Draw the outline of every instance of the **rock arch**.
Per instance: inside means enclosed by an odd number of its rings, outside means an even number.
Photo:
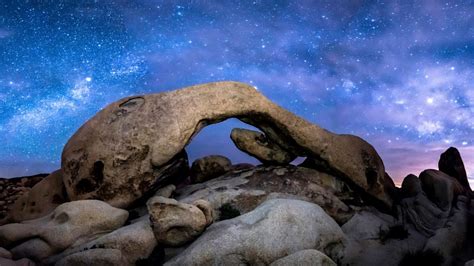
[[[386,206],[391,206],[392,202],[384,189],[384,178],[385,172],[383,162],[373,147],[361,138],[355,136],[334,134],[295,115],[272,102],[261,94],[253,87],[243,83],[229,81],[203,84],[168,92],[126,98],[110,104],[85,123],[71,138],[64,148],[62,155],[63,180],[71,200],[95,198],[103,200],[117,207],[126,207],[149,190],[164,183],[168,179],[180,174],[174,171],[187,162],[184,148],[201,129],[208,125],[220,122],[229,118],[236,118],[259,129],[272,141],[284,149],[298,156],[311,158],[329,167],[332,172],[349,181]],[[78,184],[97,184],[86,191],[77,189]],[[97,165],[97,161],[101,162],[100,180],[96,180]]]

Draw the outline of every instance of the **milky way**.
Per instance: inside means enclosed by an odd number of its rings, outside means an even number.
[[[62,147],[73,133],[89,118],[107,104],[129,95],[166,91],[194,84],[220,80],[236,80],[252,84],[265,95],[283,107],[333,132],[359,135],[375,146],[384,160],[388,173],[398,181],[409,173],[417,174],[425,168],[435,168],[440,153],[451,145],[459,148],[469,172],[474,174],[474,85],[474,2],[402,1],[254,1],[58,1],[1,1],[0,14],[0,176],[24,175],[51,171],[59,167]],[[205,129],[188,148],[191,159],[211,153],[222,153],[235,161],[254,161],[234,148],[229,139],[230,128],[243,125],[239,122],[229,121]]]

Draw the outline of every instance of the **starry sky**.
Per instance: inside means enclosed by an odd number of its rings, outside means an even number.
[[[439,154],[451,145],[459,148],[470,176],[474,176],[474,29],[474,1],[466,1],[224,1],[219,0],[197,1],[106,1],[0,0],[0,176],[7,177],[49,172],[59,168],[62,148],[70,136],[88,119],[107,104],[129,95],[162,92],[200,83],[223,80],[235,80],[251,84],[273,101],[308,120],[337,133],[348,133],[360,136],[375,146],[385,163],[388,173],[399,183],[407,173],[419,174],[422,169],[436,168]],[[240,121],[232,120],[205,128],[187,148],[191,160],[208,154],[224,154],[236,162],[257,162],[235,148],[228,137],[232,127],[246,127]]]

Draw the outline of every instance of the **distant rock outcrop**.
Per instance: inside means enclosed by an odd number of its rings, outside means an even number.
[[[45,177],[49,174],[39,174],[37,175],[20,177],[10,178],[0,178],[0,225],[4,224],[11,221],[11,217],[10,213],[13,209],[13,205],[17,199],[27,192],[36,184],[41,181]]]
[[[33,219],[41,217],[51,212],[59,205],[67,201],[68,200],[62,177],[62,170],[57,170],[46,177],[38,183],[16,200],[10,212],[10,217],[12,222],[21,222],[21,221]]]
[[[459,152],[456,148],[451,147],[441,154],[439,159],[438,166],[439,170],[443,172],[449,176],[453,177],[463,186],[467,189],[471,191],[470,186],[468,181],[466,172],[463,161]]]

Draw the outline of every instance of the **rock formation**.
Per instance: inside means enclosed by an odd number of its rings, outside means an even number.
[[[39,175],[20,177],[4,179],[6,178],[0,178],[0,225],[4,224],[11,221],[11,211],[17,208],[13,208],[13,205],[17,199],[27,192],[36,184],[42,180],[48,174],[39,174]]]
[[[57,170],[49,175],[39,182],[30,190],[17,199],[10,213],[10,218],[12,222],[18,222],[38,218],[43,216],[51,212],[59,205],[66,202],[68,200],[62,178],[62,174],[61,170]]]
[[[387,266],[420,264],[439,265],[461,265],[474,257],[474,202],[460,153],[454,148],[450,148],[440,156],[439,170],[427,169],[417,176],[410,174],[404,179],[401,188],[397,188],[373,147],[358,137],[333,134],[294,115],[271,102],[249,85],[233,82],[216,82],[159,94],[131,97],[112,103],[81,127],[68,142],[63,151],[61,169],[43,178],[0,179],[2,215],[0,230],[0,265],[193,265],[382,265]],[[232,165],[230,160],[220,155],[205,156],[194,161],[190,168],[185,147],[204,126],[222,121],[233,116],[258,128],[261,132],[234,128],[229,136],[239,149],[261,161],[261,165],[240,164]],[[298,156],[307,158],[298,166],[290,164]]]
[[[281,164],[283,165],[288,164],[296,158],[296,156],[286,151],[277,144],[268,139],[263,133],[245,129],[236,128],[231,131],[231,138],[237,148],[250,155],[256,158],[265,164]]]
[[[439,170],[443,172],[449,176],[454,177],[461,185],[470,190],[469,182],[468,181],[466,171],[460,154],[458,150],[453,147],[449,147],[445,152],[441,154],[440,159],[438,165]]]
[[[125,98],[109,105],[87,122],[73,135],[64,148],[62,155],[62,167],[66,189],[71,200],[94,198],[100,199],[118,207],[126,207],[146,193],[151,187],[170,182],[178,175],[174,170],[179,163],[184,148],[203,127],[234,117],[259,128],[270,140],[295,155],[313,158],[325,164],[340,176],[351,182],[386,206],[391,206],[393,200],[384,192],[384,165],[374,148],[362,139],[351,135],[338,135],[323,129],[283,109],[266,98],[254,88],[246,84],[234,82],[218,82],[194,86],[170,92]]]
[[[53,213],[35,220],[18,223],[8,224],[0,227],[0,246],[5,247],[9,247],[14,259],[27,257],[36,261],[40,261],[67,248],[84,237],[89,237],[95,234],[115,230],[124,224],[128,216],[128,212],[112,207],[105,202],[94,200],[84,200],[65,203],[57,207]]]
[[[245,264],[249,265],[269,264],[281,258],[300,250],[315,249],[323,252],[331,258],[338,258],[344,246],[344,235],[337,223],[333,220],[317,205],[303,201],[296,200],[274,199],[265,202],[253,211],[230,220],[222,221],[214,224],[207,229],[205,233],[180,254],[164,265],[217,265],[221,264],[238,265]]]
[[[150,220],[156,238],[160,244],[170,246],[180,246],[192,240],[202,233],[207,226],[213,222],[213,212],[208,202],[200,199],[192,204],[180,203],[175,200],[158,196],[155,196],[150,199],[147,204],[148,210],[150,214]]]

